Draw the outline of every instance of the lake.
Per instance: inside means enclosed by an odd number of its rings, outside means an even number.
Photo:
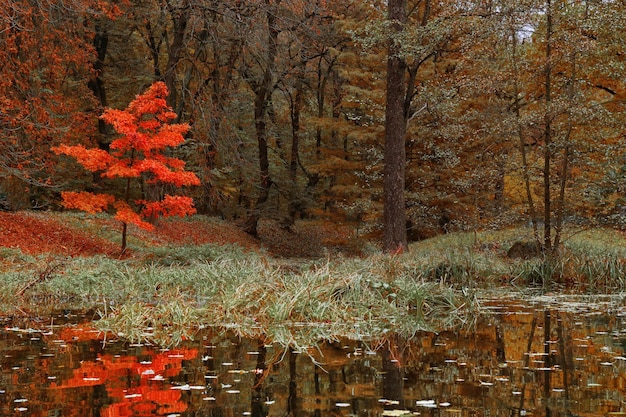
[[[199,330],[196,340],[171,349],[110,339],[95,331],[83,317],[62,314],[46,319],[4,318],[0,338],[0,416],[21,416],[333,416],[626,416],[626,306],[616,298],[563,298],[555,296],[540,296],[523,300],[504,298],[482,300],[482,314],[466,328],[417,334],[410,340],[401,340],[391,334],[383,340],[369,341],[333,340],[299,351],[271,344],[264,340],[244,338],[210,329]]]

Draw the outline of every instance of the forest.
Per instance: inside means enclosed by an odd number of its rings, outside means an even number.
[[[409,240],[420,240],[447,232],[505,228],[511,225],[530,224],[536,239],[546,250],[560,247],[562,229],[566,224],[626,227],[624,179],[626,4],[623,0],[247,0],[10,0],[0,11],[0,197],[3,210],[62,210],[63,195],[86,192],[143,206],[143,213],[190,213],[191,201],[196,212],[236,222],[254,236],[260,219],[275,219],[288,230],[300,218],[324,219],[353,227],[359,236],[381,238],[385,225],[399,221]],[[157,119],[178,139],[162,136],[159,160],[185,178],[160,175],[149,166],[131,176],[102,174],[105,165],[85,165],[71,149],[93,150],[92,157],[125,153],[134,155],[135,149],[120,149],[119,136],[129,126],[122,115],[150,91],[162,101],[163,116]],[[400,186],[397,203],[402,209],[389,220],[384,214],[389,189]],[[170,194],[177,204],[157,207],[145,203]],[[393,132],[400,145],[392,152]]]

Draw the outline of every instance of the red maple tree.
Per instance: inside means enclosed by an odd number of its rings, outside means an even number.
[[[30,208],[34,205],[46,205],[53,176],[59,174],[50,153],[50,146],[73,141],[93,128],[92,117],[96,107],[95,98],[88,89],[88,81],[91,76],[95,52],[92,45],[94,36],[93,22],[114,19],[122,13],[116,2],[96,0],[41,1],[21,0],[3,0],[0,6],[0,138],[0,186],[8,207],[13,210]]]
[[[62,193],[64,207],[94,213],[114,208],[115,218],[122,222],[122,252],[126,249],[127,224],[133,224],[151,231],[154,225],[145,220],[160,217],[193,215],[195,211],[192,198],[178,195],[166,195],[159,201],[136,200],[132,202],[130,198],[131,182],[134,178],[150,184],[168,184],[180,187],[200,184],[200,180],[194,173],[184,170],[185,161],[163,154],[166,149],[180,145],[184,140],[184,135],[189,129],[189,125],[169,123],[178,117],[167,105],[166,100],[168,93],[166,85],[162,82],[156,82],[144,93],[136,97],[125,110],[106,109],[101,118],[113,126],[120,136],[111,142],[110,151],[94,148],[88,149],[82,145],[61,145],[52,149],[57,153],[74,157],[84,168],[91,172],[98,172],[101,177],[110,179],[121,178],[126,180],[123,198],[117,198],[111,194],[100,194],[82,191],[78,192],[67,191]]]

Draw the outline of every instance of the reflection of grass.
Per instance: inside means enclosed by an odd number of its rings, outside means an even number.
[[[162,343],[175,344],[192,337],[197,329],[207,326],[229,328],[243,335],[264,335],[268,340],[302,348],[320,339],[334,340],[340,337],[377,338],[393,333],[408,337],[421,330],[440,329],[469,323],[478,304],[473,296],[481,290],[493,288],[509,292],[538,284],[540,289],[567,289],[566,284],[589,291],[622,291],[626,285],[626,246],[620,234],[608,231],[582,232],[567,240],[562,257],[556,260],[539,259],[511,260],[504,255],[514,242],[528,237],[523,230],[478,234],[451,234],[413,244],[409,253],[394,257],[377,254],[362,258],[336,258],[293,265],[233,246],[206,245],[145,247],[140,258],[118,259],[102,256],[69,258],[52,256],[38,257],[26,256],[13,249],[2,250],[3,260],[16,266],[0,274],[0,309],[5,312],[19,310],[42,314],[52,309],[77,309],[98,311],[99,327],[134,341],[147,339]]]

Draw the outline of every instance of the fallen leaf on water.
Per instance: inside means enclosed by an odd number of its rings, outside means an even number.
[[[419,406],[429,408],[436,408],[437,406],[436,402],[433,400],[418,400],[417,402],[416,400],[416,405]]]

